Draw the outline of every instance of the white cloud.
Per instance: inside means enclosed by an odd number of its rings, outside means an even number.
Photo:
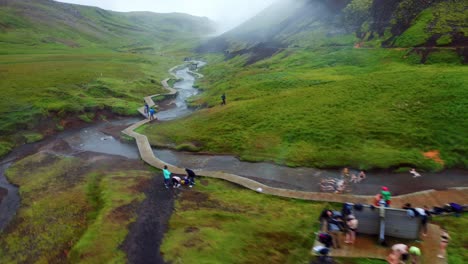
[[[96,6],[109,10],[120,11],[149,11],[162,13],[175,12],[187,13],[198,16],[206,16],[217,22],[224,30],[237,25],[246,20],[270,5],[277,0],[130,0],[58,0],[61,2],[73,3],[78,4]]]

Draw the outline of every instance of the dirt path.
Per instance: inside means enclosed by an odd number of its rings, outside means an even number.
[[[160,248],[164,234],[168,228],[168,223],[174,208],[174,203],[175,197],[172,189],[167,190],[163,185],[162,174],[158,174],[152,181],[145,192],[147,197],[140,206],[137,212],[138,216],[136,221],[130,226],[128,235],[123,245],[123,249],[127,254],[129,263],[136,264],[164,264],[163,256],[160,253]]]

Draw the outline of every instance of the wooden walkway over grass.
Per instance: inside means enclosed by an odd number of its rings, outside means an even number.
[[[356,203],[371,204],[373,200],[373,196],[311,192],[307,192],[288,189],[275,188],[241,176],[220,171],[208,171],[202,170],[197,172],[198,175],[225,180],[255,191],[261,190],[262,193],[282,197],[314,201],[334,202],[343,203],[347,202]],[[392,207],[400,208],[406,203],[410,203],[415,207],[442,205],[451,202],[463,204],[468,201],[468,188],[464,187],[441,190],[442,191],[431,190],[393,197],[392,202]],[[169,170],[176,174],[185,174],[185,169],[168,164],[156,157],[146,136],[135,132],[137,128],[150,122],[144,113],[144,107],[137,110],[146,118],[121,131],[125,134],[135,139],[138,147],[141,158],[148,164],[161,170],[164,166],[168,166]],[[367,257],[384,259],[388,253],[388,249],[377,246],[375,241],[363,239],[360,245],[349,246],[347,245],[341,250],[334,251],[333,256],[352,257]],[[436,257],[438,250],[440,230],[438,226],[430,225],[429,234],[419,246],[424,254],[424,263],[445,263],[444,260],[440,260]],[[145,102],[151,107],[155,105],[152,98],[160,95],[173,96],[178,92],[168,85],[168,78],[161,83],[170,93],[153,95],[144,98]],[[176,66],[170,70],[171,75],[175,76],[172,71],[181,66]]]

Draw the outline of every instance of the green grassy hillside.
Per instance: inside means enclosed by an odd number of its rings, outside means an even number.
[[[205,92],[191,103],[208,107],[183,120],[146,127],[144,131],[155,145],[174,145],[192,144],[202,151],[235,154],[246,160],[269,160],[293,166],[330,167],[350,165],[361,168],[385,168],[402,165],[410,165],[428,169],[437,169],[443,166],[423,157],[423,152],[439,149],[446,166],[467,166],[468,141],[466,136],[468,115],[464,110],[467,105],[468,70],[455,57],[452,63],[442,63],[439,58],[448,59],[446,54],[434,54],[428,59],[435,62],[429,65],[418,65],[419,57],[404,50],[335,48],[325,48],[313,50],[286,50],[267,60],[248,66],[244,66],[247,56],[239,57],[226,62],[213,60],[204,71],[206,78],[201,81],[200,86]],[[221,93],[227,93],[228,106],[219,106]]]
[[[439,47],[446,48],[450,47],[453,52],[463,57],[465,62],[468,62],[468,4],[462,0],[435,1],[413,0],[296,0],[278,2],[238,27],[200,46],[197,51],[204,52],[225,52],[228,59],[239,55],[248,54],[252,58],[246,62],[251,63],[270,56],[284,48],[311,48],[333,46],[344,46],[402,48],[417,47],[421,52],[422,57],[421,62],[425,62],[428,54],[433,52],[437,52]]]
[[[206,56],[212,61],[205,69],[206,77],[199,85],[205,92],[190,103],[194,106],[209,107],[183,120],[144,128],[153,144],[179,147],[192,145],[194,150],[234,154],[243,159],[254,161],[268,160],[293,166],[330,167],[349,166],[364,168],[389,168],[401,166],[414,166],[430,170],[456,166],[467,167],[467,148],[468,114],[463,110],[467,105],[468,69],[462,64],[467,62],[467,47],[460,44],[467,39],[466,2],[461,1],[375,0],[301,0],[301,1],[277,3],[241,26],[214,39],[211,43],[200,46],[200,51],[224,52]],[[443,165],[425,157],[423,153],[434,150],[440,151]],[[229,104],[224,107],[219,106],[221,93],[226,93]]]
[[[49,0],[30,1],[32,0],[20,1],[1,0],[0,5],[0,50],[4,53],[36,53],[39,46],[55,50],[60,49],[85,47],[94,48],[111,48],[115,50],[134,51],[149,50],[158,51],[172,44],[178,40],[190,40],[212,32],[214,28],[212,22],[206,18],[201,18],[183,14],[159,14],[147,12],[136,12],[124,13],[109,11],[93,7],[61,3]]]
[[[7,177],[14,184],[20,186],[21,206],[11,224],[0,235],[0,255],[3,263],[125,263],[126,255],[121,246],[129,232],[128,227],[136,218],[138,205],[146,198],[142,186],[147,186],[154,173],[144,168],[128,169],[129,164],[123,165],[129,161],[120,160],[118,165],[107,162],[95,162],[91,166],[89,161],[79,158],[58,156],[44,153],[38,153],[19,161],[7,171]]]
[[[213,31],[213,24],[208,19],[182,14],[158,14],[147,12],[122,13],[103,10],[99,8],[61,3],[47,0],[33,1],[22,1],[0,0],[0,89],[3,99],[0,103],[0,157],[16,145],[42,138],[35,132],[42,122],[52,120],[52,124],[48,123],[48,131],[64,129],[61,120],[73,116],[77,116],[86,121],[101,118],[94,112],[103,110],[121,114],[136,114],[136,108],[141,105],[143,96],[163,92],[160,81],[168,76],[167,70],[182,60],[203,36]]]

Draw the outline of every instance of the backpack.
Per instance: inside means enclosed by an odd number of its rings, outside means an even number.
[[[363,209],[363,205],[361,204],[355,204],[354,207],[354,209],[358,211],[362,211]]]
[[[344,205],[343,203],[342,214],[344,216],[346,216],[351,214],[352,212],[352,205],[347,203],[345,203]]]
[[[453,212],[459,213],[463,211],[463,207],[459,204],[454,203],[450,203],[451,209],[452,207]]]
[[[320,233],[318,238],[319,242],[326,245],[331,239],[330,235],[326,233]]]

